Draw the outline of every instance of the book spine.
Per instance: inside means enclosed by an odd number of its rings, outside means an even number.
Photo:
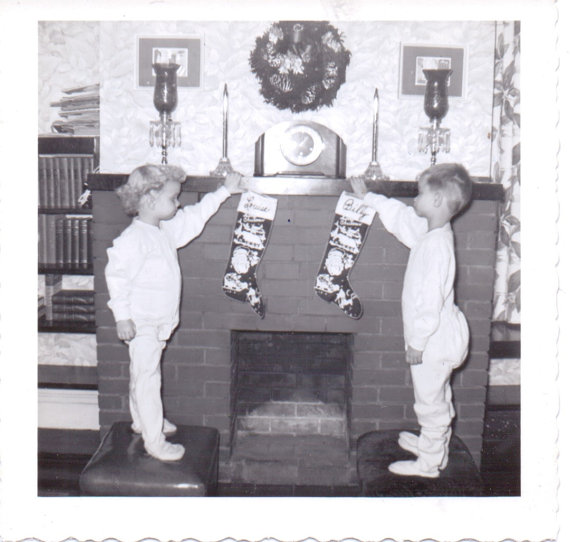
[[[90,265],[93,263],[93,253],[92,249],[93,245],[92,237],[93,225],[93,219],[88,217],[87,222],[87,245],[86,243],[87,251],[87,264]]]
[[[82,161],[82,185],[84,190],[87,189],[87,176],[92,170],[92,168],[93,160],[91,156],[85,156]]]
[[[56,223],[57,215],[46,215],[46,259],[45,263],[50,264],[56,264],[56,244],[57,240]]]
[[[73,256],[72,252],[73,248],[72,227],[71,219],[66,217],[64,220],[64,235],[63,233],[64,241],[64,265],[68,265],[73,263]]]
[[[38,263],[41,265],[46,263],[46,227],[47,229],[46,220],[46,215],[42,214],[38,214]]]
[[[47,197],[47,208],[54,209],[56,205],[55,190],[55,182],[53,162],[53,156],[46,156],[46,175]]]
[[[53,166],[54,177],[55,199],[55,207],[59,209],[63,208],[63,193],[61,183],[60,166],[59,161],[59,157],[55,156],[52,158]]]
[[[77,200],[79,196],[77,193],[76,177],[75,166],[75,156],[68,156],[68,179],[70,190],[71,208],[75,209],[78,207]]]
[[[70,218],[71,226],[72,245],[71,256],[71,263],[76,266],[79,266],[80,262],[80,221],[83,219],[77,218]]]
[[[64,236],[64,217],[59,217],[55,217],[55,257],[53,263],[60,265],[64,265],[64,255],[65,251],[64,244],[65,243]]]
[[[61,191],[62,189],[62,206],[65,208],[71,208],[72,206],[70,180],[68,168],[68,164],[69,158],[66,156],[60,156],[58,161],[60,165]]]
[[[90,314],[88,313],[80,313],[64,311],[60,311],[52,307],[52,320],[62,322],[95,322],[95,313]]]
[[[79,233],[80,239],[79,245],[80,249],[79,258],[79,264],[84,268],[88,266],[89,262],[89,226],[90,218],[83,218],[80,222],[80,229]]]
[[[86,308],[79,311],[84,312],[90,310],[94,310],[94,296],[87,297],[71,296],[66,295],[62,297],[59,295],[64,291],[61,291],[54,295],[52,299],[52,304],[55,306],[63,306],[67,307],[71,306],[80,308],[82,307]]]
[[[46,156],[38,156],[38,189],[39,207],[43,208],[47,207],[47,171]]]
[[[65,303],[55,302],[55,299],[52,299],[52,305],[54,313],[57,312],[61,313],[66,312],[81,314],[94,314],[95,312],[94,304],[83,304]]]

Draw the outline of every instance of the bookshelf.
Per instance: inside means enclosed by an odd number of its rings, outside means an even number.
[[[38,137],[38,272],[45,276],[45,293],[38,300],[38,330],[42,332],[95,333],[94,292],[85,290],[63,290],[62,285],[63,275],[93,275],[91,243],[92,218],[90,197],[87,188],[87,175],[98,170],[99,139],[95,136],[47,135]]]

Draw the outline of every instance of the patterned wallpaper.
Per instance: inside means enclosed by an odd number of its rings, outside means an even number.
[[[58,108],[53,108],[48,104],[59,100],[63,95],[61,90],[98,82],[100,78],[99,53],[99,22],[39,22],[38,27],[38,50],[39,110],[38,114],[39,134],[51,133],[51,123],[58,118]]]
[[[417,128],[427,123],[421,96],[398,98],[400,43],[412,43],[465,46],[468,53],[467,91],[465,99],[452,99],[444,125],[451,129],[453,151],[446,159],[463,162],[473,174],[485,175],[489,174],[494,32],[494,23],[335,22],[335,26],[343,33],[345,45],[352,53],[345,84],[341,87],[333,106],[298,114],[279,110],[265,103],[259,92],[258,82],[250,70],[248,60],[256,37],[264,33],[271,22],[217,22],[101,23],[102,143],[102,172],[128,172],[142,163],[160,160],[159,150],[150,148],[147,141],[148,121],[158,117],[152,103],[152,88],[136,89],[135,80],[136,36],[200,35],[204,43],[203,85],[200,89],[180,89],[178,106],[173,117],[182,123],[183,138],[182,147],[170,153],[169,162],[179,164],[190,174],[206,174],[215,167],[221,155],[223,83],[227,82],[229,94],[229,131],[228,154],[234,168],[246,175],[253,174],[254,145],[260,134],[277,122],[294,119],[314,120],[328,126],[339,134],[347,145],[347,175],[358,174],[369,164],[371,153],[372,103],[374,90],[377,86],[380,94],[379,159],[385,173],[394,179],[413,179],[419,171],[429,165],[429,156],[416,152]]]
[[[493,66],[494,22],[332,22],[343,33],[345,45],[352,53],[345,84],[341,87],[333,106],[298,114],[279,110],[265,103],[248,62],[256,37],[263,34],[272,21],[240,22],[177,22],[48,22],[40,24],[40,132],[49,131],[50,117],[48,102],[58,96],[59,89],[96,80],[101,81],[101,172],[127,172],[144,162],[160,162],[160,152],[148,145],[148,123],[159,116],[152,103],[152,87],[136,88],[137,36],[200,36],[203,43],[203,70],[201,88],[179,88],[179,103],[173,117],[182,123],[182,148],[170,151],[169,162],[179,164],[190,174],[206,174],[216,166],[222,151],[222,88],[227,82],[229,93],[229,133],[228,154],[234,168],[246,175],[253,174],[254,145],[260,134],[278,122],[294,119],[316,120],[335,130],[347,144],[347,175],[359,174],[367,167],[371,157],[372,100],[375,87],[379,89],[380,101],[378,158],[385,173],[393,179],[412,179],[429,164],[429,156],[416,152],[417,128],[427,124],[421,96],[398,97],[400,44],[448,45],[465,47],[467,59],[466,89],[463,98],[450,98],[450,109],[442,124],[452,132],[452,152],[440,161],[462,161],[473,175],[489,175]]]

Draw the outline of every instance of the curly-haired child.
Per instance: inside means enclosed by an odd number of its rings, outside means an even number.
[[[178,324],[181,289],[181,276],[177,251],[199,235],[207,222],[231,194],[241,192],[241,175],[231,173],[216,191],[205,195],[199,203],[181,208],[178,199],[186,175],[180,167],[163,165],[145,165],[135,169],[130,175],[127,182],[116,191],[127,214],[134,216],[132,222],[113,242],[113,246],[107,250],[108,258],[105,275],[110,297],[108,304],[115,319],[118,338],[128,344],[130,360],[129,404],[133,431],[142,434],[145,450],[152,456],[163,461],[176,461],[183,457],[185,450],[182,445],[168,442],[165,435],[176,432],[176,426],[164,418],[161,396],[161,376],[160,361],[167,341]]]

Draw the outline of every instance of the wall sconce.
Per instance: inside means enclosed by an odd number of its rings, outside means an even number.
[[[437,152],[450,152],[450,130],[446,128],[441,128],[441,119],[447,114],[449,106],[448,103],[447,82],[453,70],[447,69],[424,69],[423,72],[427,80],[424,98],[424,110],[431,123],[430,127],[421,127],[419,132],[418,143],[418,150],[424,153],[431,152],[431,164],[435,165]]]
[[[181,142],[181,130],[180,123],[172,120],[171,115],[177,104],[177,71],[180,65],[172,63],[166,64],[156,63],[152,65],[156,75],[156,79],[153,102],[160,115],[160,120],[150,122],[149,139],[150,146],[160,146],[162,150],[162,164],[167,164],[167,147],[173,147],[180,146]]]

